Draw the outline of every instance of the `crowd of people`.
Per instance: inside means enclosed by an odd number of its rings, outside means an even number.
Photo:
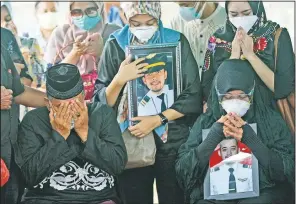
[[[243,203],[248,204],[293,203],[295,199],[295,149],[294,140],[295,128],[288,124],[277,105],[278,101],[295,95],[295,56],[288,30],[269,20],[262,1],[225,1],[225,8],[215,2],[201,1],[178,1],[180,9],[170,23],[170,28],[164,27],[161,18],[161,3],[156,1],[121,2],[106,10],[104,1],[69,2],[67,22],[60,26],[58,22],[59,2],[37,1],[34,8],[39,28],[34,32],[20,34],[14,22],[12,9],[10,3],[1,1],[1,204],[69,204],[153,204],[153,185],[155,180],[159,204]],[[129,157],[121,127],[117,119],[122,105],[130,103],[127,96],[128,82],[139,78],[153,92],[147,84],[157,82],[156,75],[162,75],[161,87],[167,87],[164,83],[168,76],[163,56],[151,60],[144,57],[134,60],[127,52],[127,46],[157,45],[177,42],[180,46],[181,91],[176,98],[174,93],[165,93],[162,89],[155,91],[160,109],[153,114],[143,114],[129,120],[138,122],[128,127],[131,136],[141,139],[153,135],[156,147],[155,164],[137,168],[126,168]],[[259,184],[259,195],[255,197],[230,200],[205,199],[204,182],[212,153],[219,143],[230,138],[238,147],[238,142],[245,143],[258,160]],[[156,129],[162,126],[166,127],[165,141],[156,134]],[[147,94],[142,100],[142,105],[148,104],[151,96]],[[207,138],[203,139],[204,129],[210,129]],[[173,98],[170,103],[164,101],[164,96]],[[257,132],[250,126],[257,123]]]

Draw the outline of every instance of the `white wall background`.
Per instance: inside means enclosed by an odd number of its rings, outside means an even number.
[[[287,28],[289,32],[294,46],[294,34],[295,24],[294,20],[295,10],[294,11],[295,6],[295,2],[264,2],[265,7],[268,19],[274,21],[278,23],[283,27]],[[35,32],[37,23],[34,14],[34,6],[35,2],[11,2],[13,11],[14,20],[20,32],[20,34],[24,32]],[[171,2],[162,2],[162,19],[165,26],[170,20],[178,11],[178,4]],[[67,11],[69,2],[59,2],[60,14],[60,19],[59,23],[63,24],[66,20]],[[220,2],[221,5],[224,6],[224,2]]]

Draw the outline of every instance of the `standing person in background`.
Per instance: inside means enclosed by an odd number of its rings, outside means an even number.
[[[278,40],[277,56],[275,56],[275,33],[281,27],[278,23],[267,20],[264,5],[262,1],[225,1],[225,7],[227,15],[227,20],[225,28],[217,30],[208,42],[208,48],[206,52],[204,71],[202,79],[202,83],[204,100],[206,101],[211,91],[212,82],[220,64],[227,59],[243,59],[249,62],[256,73],[256,82],[265,103],[274,109],[277,109],[276,104],[276,100],[288,97],[293,92],[295,84],[295,57],[290,36],[288,30],[283,28]]]
[[[35,4],[35,15],[38,23],[38,27],[37,31],[34,35],[30,36],[33,37],[37,39],[38,43],[41,47],[42,55],[43,56],[46,51],[46,47],[50,37],[53,31],[57,26],[59,21],[58,18],[58,2],[37,1]]]
[[[104,7],[104,3],[100,1],[89,1],[87,2],[70,2],[69,7],[69,22],[56,28],[53,32],[49,40],[45,55],[45,59],[48,64],[48,69],[54,64],[62,62],[77,65],[84,81],[85,93],[86,100],[92,99],[94,83],[97,77],[97,65],[103,49],[104,43],[109,37],[109,35],[119,28],[118,26],[106,23]]]
[[[30,87],[33,80],[31,76],[30,76],[28,72],[28,68],[23,56],[20,50],[20,40],[17,34],[17,30],[15,25],[13,21],[12,20],[12,13],[11,6],[9,2],[2,2],[1,0],[1,44],[6,48],[10,55],[19,74],[20,74],[21,80],[22,83]]]
[[[44,100],[45,94],[39,91],[23,85],[21,84],[19,75],[15,67],[10,55],[1,38],[1,157],[4,161],[9,170],[10,174],[10,178],[8,182],[5,186],[1,188],[1,204],[15,204],[19,203],[21,194],[22,196],[23,189],[21,185],[21,174],[19,170],[14,161],[14,152],[12,148],[15,146],[18,132],[19,118],[19,104],[30,107],[40,107],[45,106]]]
[[[170,22],[170,28],[178,31],[184,34],[190,43],[193,54],[199,67],[200,75],[201,78],[201,71],[203,67],[205,55],[207,47],[208,40],[218,28],[225,25],[226,17],[226,13],[224,8],[219,5],[219,3],[203,1],[181,1],[177,3],[180,5],[179,12]]]
[[[140,121],[137,125],[129,127],[131,134],[139,138],[144,137],[153,132],[157,149],[155,165],[150,166],[126,170],[120,175],[119,180],[127,204],[153,204],[153,189],[154,177],[156,180],[159,204],[182,204],[184,201],[184,195],[177,183],[174,167],[176,158],[177,151],[181,144],[185,142],[189,133],[189,129],[191,124],[202,111],[199,75],[196,62],[191,51],[189,43],[184,35],[176,31],[170,29],[164,28],[160,19],[161,13],[161,5],[159,1],[154,2],[144,1],[137,1],[135,2],[125,2],[126,6],[124,11],[129,23],[123,28],[113,33],[105,46],[99,65],[100,70],[98,79],[96,82],[96,89],[95,100],[106,103],[115,109],[120,111],[119,104],[124,104],[127,99],[125,92],[127,82],[144,76],[145,68],[143,68],[149,64],[144,62],[145,58],[140,58],[133,62],[131,56],[127,57],[125,52],[128,45],[147,45],[171,43],[181,43],[181,64],[183,88],[179,96],[169,108],[151,116],[144,116],[131,119],[134,121]],[[168,136],[163,138],[155,131],[160,127],[164,127],[168,124]]]
[[[108,11],[107,10],[108,17],[108,21],[109,23],[113,23],[119,26],[123,27],[128,23],[123,10],[122,6],[123,4],[124,6],[125,2],[119,2],[117,3],[112,5]]]

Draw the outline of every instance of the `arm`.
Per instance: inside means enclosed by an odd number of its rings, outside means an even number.
[[[287,97],[294,89],[295,87],[295,53],[294,53],[292,45],[290,36],[287,30],[288,29],[283,29],[278,42],[278,52],[276,69],[275,73],[274,86],[274,90],[275,98],[278,99]]]
[[[252,55],[248,56],[248,60],[252,66],[254,70],[267,87],[273,92],[274,92],[274,76],[275,76],[273,72],[258,56],[254,53]]]
[[[30,186],[34,186],[44,179],[45,177],[50,175],[54,171],[61,166],[70,161],[77,156],[77,152],[75,151],[74,147],[70,147],[63,137],[53,129],[48,140],[44,140],[44,135],[37,134],[34,130],[34,126],[39,123],[35,120],[38,118],[33,118],[32,114],[28,113],[21,124],[19,135],[17,142],[18,147],[20,156],[15,158],[23,158],[20,160],[16,159],[26,180]]]
[[[122,91],[123,85],[118,84],[115,77],[119,69],[120,65],[125,58],[125,54],[124,53],[119,46],[115,44],[115,40],[110,40],[112,41],[107,41],[100,59],[99,65],[99,69],[98,78],[96,81],[95,90],[95,101],[99,101],[103,103],[107,104],[112,107],[119,101],[118,97]]]
[[[17,104],[21,104],[25,106],[32,107],[42,107],[46,105],[44,100],[46,96],[46,94],[45,93],[29,87],[25,86],[24,88],[24,92],[21,94],[15,97],[14,99]],[[33,99],[35,100],[32,100]]]
[[[112,110],[106,106],[102,106],[105,110],[103,112],[99,113],[100,117],[95,117],[90,120],[87,141],[86,141],[84,149],[82,153],[82,157],[90,162],[94,165],[101,168],[107,172],[113,175],[117,175],[121,173],[124,169],[127,161],[127,154],[124,142],[121,133],[120,129],[116,120],[116,117]],[[102,125],[98,128],[98,124]]]
[[[293,170],[295,165],[294,160],[294,152],[291,152],[291,148],[292,144],[289,139],[289,132],[284,130],[285,126],[280,130],[273,130],[276,132],[280,131],[282,135],[286,133],[285,138],[280,138],[274,141],[272,145],[268,147],[264,144],[262,142],[251,127],[247,123],[243,128],[243,133],[242,142],[248,146],[252,151],[252,152],[256,157],[261,167],[265,169],[265,173],[267,171],[270,177],[273,181],[278,181],[280,182],[288,180],[295,180],[290,176],[294,175],[294,170]],[[288,168],[289,165],[293,167],[293,168]]]
[[[202,127],[200,120],[202,120],[198,119],[191,131],[188,139],[186,143],[181,146],[178,153],[178,158],[176,162],[176,168],[177,178],[180,185],[185,190],[186,194],[189,194],[193,187],[197,183],[200,185],[202,185],[206,172],[208,168],[210,157],[217,145],[222,141],[224,137],[223,130],[223,124],[218,123],[214,123],[206,139],[202,143]]]
[[[26,83],[31,83],[33,80],[31,76],[26,72],[28,72],[28,68],[23,56],[20,50],[18,43],[15,38],[11,31],[5,29],[1,29],[2,32],[1,33],[3,32],[3,38],[6,34],[7,37],[4,39],[8,45],[7,45],[12,58],[14,63],[18,63],[24,66],[24,68],[22,68],[20,72],[20,79]],[[2,35],[1,36],[2,38]]]
[[[63,63],[67,63],[76,65],[79,61],[80,57],[80,55],[74,51],[73,50],[60,62]]]
[[[189,44],[186,38],[181,34],[181,57],[182,63],[181,61],[182,77],[182,83],[183,89],[181,93],[175,102],[170,109],[174,110],[179,113],[173,113],[173,118],[177,118],[183,115],[188,116],[199,116],[202,112],[202,93],[199,75],[199,70],[193,55]],[[169,117],[171,115],[167,113]]]

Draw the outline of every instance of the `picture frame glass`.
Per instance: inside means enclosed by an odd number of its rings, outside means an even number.
[[[228,200],[252,197],[259,196],[259,184],[258,165],[258,161],[248,146],[241,142],[231,137],[227,137],[219,143],[211,155],[209,163],[209,167],[204,182],[204,199],[224,200]],[[203,140],[206,138],[208,133],[209,133],[210,129],[205,129],[207,130],[203,130]],[[256,124],[250,124],[256,133],[257,132],[257,128]]]

